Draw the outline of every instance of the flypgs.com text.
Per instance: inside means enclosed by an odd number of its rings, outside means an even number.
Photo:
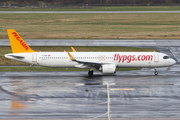
[[[126,63],[130,63],[132,61],[152,61],[153,59],[153,55],[140,55],[137,57],[134,55],[123,55],[115,54],[114,57],[114,61],[118,61],[119,63],[122,62],[122,63],[126,61],[128,62]]]

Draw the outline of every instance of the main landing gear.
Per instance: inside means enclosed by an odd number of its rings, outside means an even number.
[[[88,74],[89,76],[93,76],[93,70],[89,70]]]
[[[159,74],[158,73],[156,69],[157,68],[154,68],[155,72],[154,71],[155,76]]]

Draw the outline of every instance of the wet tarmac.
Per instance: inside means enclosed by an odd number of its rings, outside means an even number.
[[[180,40],[178,39],[175,40],[167,39],[158,40],[152,39],[131,40],[127,39],[120,40],[110,39],[89,39],[91,40],[85,39],[50,39],[25,39],[26,43],[30,46],[121,46],[136,47],[140,47],[138,46],[144,47],[148,47],[146,46],[152,47],[156,46],[157,47],[162,47],[166,46],[179,47],[180,43]],[[9,39],[0,39],[0,46],[10,46],[10,44]]]
[[[158,68],[159,76],[154,76],[154,69],[145,68],[137,71],[119,71],[113,75],[104,75],[98,72],[95,72],[93,77],[87,77],[87,71],[67,72],[0,72],[0,107],[1,105],[0,114],[0,119],[9,119],[18,118],[25,119],[29,118],[38,119],[57,119],[61,118],[74,119],[97,119],[101,120],[102,119],[115,120],[119,118],[129,119],[127,118],[155,119],[176,119],[180,118],[180,68],[179,63],[169,68]],[[178,61],[180,58],[179,53],[180,47],[156,47],[161,52],[167,53]]]
[[[129,117],[180,117],[180,84],[179,79],[180,75],[179,66],[175,65],[174,67],[170,68],[170,70],[166,69],[159,69],[159,76],[154,76],[154,70],[146,70],[146,69],[138,71],[123,72],[119,72],[115,75],[105,76],[107,75],[102,75],[97,71],[93,77],[88,77],[86,71],[80,72],[11,72],[1,72],[0,79],[1,86],[0,89],[0,107],[1,105],[0,114],[0,118],[77,118],[89,118],[87,119],[102,117],[108,118]]]

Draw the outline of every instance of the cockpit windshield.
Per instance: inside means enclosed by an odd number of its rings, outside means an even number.
[[[163,59],[169,59],[169,56],[164,56]]]

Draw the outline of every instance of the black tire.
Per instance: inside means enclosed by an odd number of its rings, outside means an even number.
[[[93,76],[93,70],[91,71],[89,70],[88,74],[89,76]]]
[[[156,75],[154,76],[158,75],[158,73],[156,70],[154,74]]]

